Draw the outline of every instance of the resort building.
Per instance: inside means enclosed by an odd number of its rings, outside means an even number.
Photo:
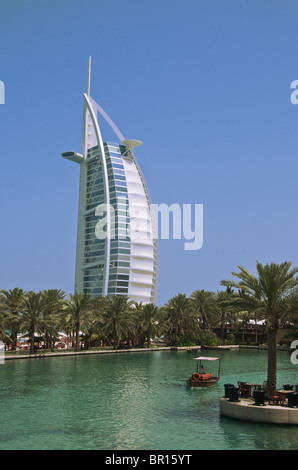
[[[92,297],[101,296],[124,295],[137,302],[148,303],[156,301],[158,275],[158,243],[154,228],[154,217],[151,211],[151,199],[142,173],[133,152],[135,146],[142,145],[140,141],[126,139],[102,108],[90,97],[91,58],[88,60],[87,92],[83,95],[83,120],[81,153],[71,151],[62,153],[62,157],[80,165],[80,179],[75,278],[75,292],[86,292]],[[118,143],[103,142],[98,119],[100,114],[113,129],[119,141]]]

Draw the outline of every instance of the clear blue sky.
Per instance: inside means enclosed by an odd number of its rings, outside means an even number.
[[[290,83],[298,78],[298,4],[296,0],[100,0],[0,0],[0,78],[5,84],[5,104],[0,106],[0,185],[1,207],[0,256],[0,288],[22,287],[26,290],[59,288],[72,293],[74,283],[79,167],[60,158],[61,151],[81,149],[82,94],[85,90],[88,56],[92,56],[91,96],[104,108],[126,137],[142,140],[144,144],[136,152],[155,203],[204,204],[204,244],[200,251],[184,251],[184,240],[161,240],[160,245],[160,273],[157,303],[161,305],[180,291],[189,295],[196,289],[221,290],[220,280],[230,278],[230,272],[242,264],[254,273],[257,259],[262,263],[290,261],[297,266],[297,183],[298,107],[290,102]]]

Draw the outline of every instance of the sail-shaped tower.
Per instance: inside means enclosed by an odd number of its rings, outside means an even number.
[[[83,97],[82,147],[80,153],[70,151],[62,153],[62,157],[80,165],[80,179],[75,278],[75,292],[89,293],[92,298],[98,296],[126,295],[133,301],[145,303],[155,303],[157,290],[158,274],[158,244],[154,228],[154,217],[151,210],[151,198],[142,172],[133,152],[134,148],[142,143],[136,140],[126,140],[117,127],[101,107],[90,97],[91,58],[88,59],[87,89]],[[98,118],[100,114],[113,129],[119,141],[118,143],[103,142]]]

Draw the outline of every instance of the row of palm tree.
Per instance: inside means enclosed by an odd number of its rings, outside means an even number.
[[[228,308],[221,307],[221,301],[229,296],[229,288],[224,292],[215,293],[202,290],[195,291],[189,298],[184,294],[179,293],[171,299],[161,308],[153,304],[144,305],[131,301],[126,296],[99,297],[92,299],[86,294],[70,294],[67,300],[63,291],[54,289],[37,292],[24,292],[20,287],[8,291],[4,290],[0,291],[0,316],[2,328],[2,340],[9,344],[12,350],[16,350],[17,338],[18,333],[26,333],[29,337],[32,352],[34,345],[34,334],[39,334],[44,338],[46,349],[49,349],[53,341],[61,330],[73,335],[76,350],[78,350],[81,335],[83,331],[85,347],[94,339],[100,337],[107,341],[112,340],[115,348],[119,346],[120,340],[125,340],[134,344],[142,344],[146,338],[148,348],[152,337],[163,335],[168,343],[176,345],[199,341],[201,332],[225,324],[231,316],[227,317]],[[5,330],[10,332],[5,335]]]
[[[58,337],[60,330],[73,337],[75,350],[78,352],[83,333],[84,342],[87,348],[91,341],[100,338],[105,341],[112,341],[115,348],[119,347],[120,340],[125,340],[133,342],[140,342],[147,338],[148,348],[153,335],[160,334],[163,330],[159,315],[159,308],[152,304],[142,305],[129,300],[126,296],[100,297],[91,299],[88,294],[80,293],[70,294],[66,300],[64,291],[56,289],[44,290],[37,293],[32,291],[26,292],[19,288],[14,288],[13,290],[0,290],[0,340],[9,345],[11,350],[16,350],[18,335],[23,334],[29,338],[30,348],[30,353],[34,352],[34,339],[36,334],[42,336],[47,349],[51,348]]]
[[[113,343],[115,349],[123,340],[128,344],[143,345],[146,339],[148,348],[153,337],[163,335],[170,344],[179,344],[189,341],[198,342],[203,333],[215,328],[220,329],[220,336],[224,337],[224,329],[227,324],[233,325],[253,319],[265,321],[268,340],[268,375],[267,380],[271,387],[275,389],[276,381],[277,347],[276,348],[277,330],[287,322],[297,325],[298,301],[297,293],[298,289],[297,268],[292,268],[289,262],[278,264],[274,263],[263,265],[257,261],[257,277],[250,273],[243,266],[238,266],[239,272],[231,272],[237,280],[224,280],[220,283],[226,289],[218,292],[195,290],[190,297],[180,293],[173,297],[162,307],[151,304],[144,305],[131,301],[126,296],[100,297],[91,300],[89,295],[81,293],[70,294],[66,300],[65,292],[56,289],[46,290],[36,293],[31,291],[25,292],[20,288],[0,291],[0,340],[10,343],[12,349],[16,349],[17,337],[19,333],[28,334],[30,341],[30,352],[33,353],[34,343],[34,334],[40,334],[44,339],[47,348],[53,346],[53,342],[61,330],[72,336],[76,352],[83,335],[85,348],[95,339]]]

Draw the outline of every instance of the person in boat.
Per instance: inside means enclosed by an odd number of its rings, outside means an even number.
[[[201,364],[199,370],[199,374],[205,374],[206,372],[203,366],[203,364]]]

